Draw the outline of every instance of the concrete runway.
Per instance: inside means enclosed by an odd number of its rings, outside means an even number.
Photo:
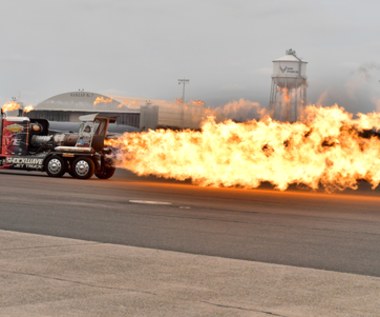
[[[370,191],[364,183],[358,192],[348,191],[336,194],[330,194],[295,189],[288,192],[275,191],[268,187],[256,190],[201,188],[189,184],[149,178],[139,178],[125,171],[118,171],[113,179],[106,181],[94,179],[83,181],[70,178],[54,179],[39,173],[0,171],[0,229],[92,241],[231,258],[357,274],[380,277],[380,190]]]
[[[196,255],[176,252],[109,244],[0,230],[0,316],[11,317],[71,316],[86,317],[122,316],[151,317],[229,317],[233,316],[246,317],[372,317],[379,316],[380,306],[380,278],[250,261]]]

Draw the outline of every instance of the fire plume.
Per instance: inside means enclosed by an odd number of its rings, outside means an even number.
[[[291,97],[289,91],[290,90],[286,88],[282,88],[281,90],[282,98],[283,103],[289,103],[291,101]]]
[[[22,105],[15,101],[10,101],[10,102],[3,104],[2,107],[1,107],[4,112],[13,111],[21,109]]]
[[[112,103],[113,100],[111,98],[107,98],[102,96],[99,97],[99,96],[94,100],[93,105],[94,106],[95,106],[99,104],[107,104]]]
[[[24,107],[23,112],[24,113],[29,113],[29,112],[34,110],[34,106],[32,105],[28,105]]]
[[[268,117],[243,123],[228,121],[217,123],[210,117],[204,122],[200,131],[186,130],[182,131],[162,130],[125,134],[119,138],[110,141],[110,145],[119,149],[119,166],[130,170],[139,175],[152,175],[180,180],[191,179],[193,183],[203,186],[215,186],[256,188],[263,182],[269,182],[280,190],[286,190],[291,184],[302,184],[312,189],[324,188],[329,191],[349,188],[356,189],[360,180],[367,180],[374,190],[380,182],[380,113],[360,114],[355,117],[337,105],[330,107],[307,106],[301,122],[287,123],[275,121]]]

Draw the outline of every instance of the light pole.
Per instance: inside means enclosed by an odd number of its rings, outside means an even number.
[[[185,98],[185,88],[186,84],[189,84],[190,80],[188,79],[182,78],[184,79],[178,79],[178,84],[183,86],[182,93],[181,106],[182,104],[181,111],[181,123],[183,129],[184,127],[184,116]]]

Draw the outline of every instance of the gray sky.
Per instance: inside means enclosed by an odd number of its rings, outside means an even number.
[[[323,101],[327,104],[338,102],[349,110],[366,112],[376,110],[376,100],[380,109],[380,1],[376,0],[321,0],[317,1],[295,0],[72,0],[0,0],[0,102],[4,102],[15,96],[26,103],[37,103],[54,95],[79,89],[117,96],[173,100],[181,96],[181,89],[176,80],[184,76],[192,81],[187,89],[188,99],[204,99],[207,105],[220,105],[232,100],[244,98],[267,105],[270,91],[272,60],[284,55],[286,49],[293,48],[301,58],[309,62],[307,72],[309,81],[308,96],[309,102]]]

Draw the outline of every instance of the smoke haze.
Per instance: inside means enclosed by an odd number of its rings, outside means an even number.
[[[186,100],[203,100],[209,108],[236,100],[254,100],[266,107],[269,101],[272,60],[284,55],[286,49],[294,48],[298,55],[308,62],[308,103],[316,103],[323,99],[326,105],[338,103],[353,112],[367,112],[377,109],[380,96],[380,78],[379,61],[380,43],[378,39],[380,2],[369,0],[359,2],[351,0],[321,1],[316,2],[297,0],[269,1],[185,0],[181,1],[169,0],[112,1],[100,0],[33,0],[2,1],[0,13],[0,37],[4,45],[0,57],[0,102],[4,103],[14,96],[25,103],[35,104],[57,94],[83,89],[108,95],[141,96],[145,99],[176,100],[183,92],[177,82],[177,78],[190,78],[190,83],[186,88]]]

